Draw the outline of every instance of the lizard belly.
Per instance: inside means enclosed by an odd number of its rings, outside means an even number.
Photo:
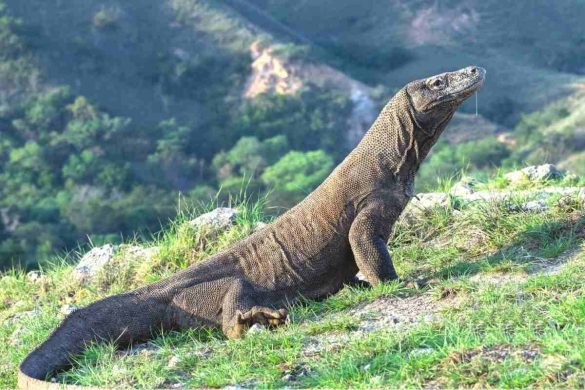
[[[347,269],[353,259],[348,239],[349,223],[341,223],[333,224],[324,222],[317,219],[291,220],[278,220],[279,224],[264,232],[260,237],[251,239],[243,245],[237,256],[244,273],[250,281],[260,288],[276,292],[281,292],[287,295],[292,291],[296,294],[308,294],[317,289],[323,289],[330,290],[327,286],[331,284],[336,286],[344,283],[348,272],[353,272]],[[286,224],[290,229],[280,229],[279,225]],[[283,234],[283,230],[288,232]]]

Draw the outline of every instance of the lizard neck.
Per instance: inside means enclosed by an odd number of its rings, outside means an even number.
[[[421,163],[436,140],[436,129],[425,129],[417,122],[415,114],[406,91],[402,88],[384,108],[370,129],[355,150],[356,159],[367,162],[371,169],[378,174],[376,179],[382,182],[402,182],[412,184],[416,173]]]
[[[343,183],[343,188],[347,189],[350,197],[360,197],[375,191],[396,190],[401,189],[407,200],[414,195],[414,177],[420,165],[451,118],[452,114],[446,116],[443,120],[435,121],[427,128],[417,121],[415,113],[406,90],[402,89],[387,104],[371,127],[357,146],[335,170],[327,181],[332,181],[338,185]]]

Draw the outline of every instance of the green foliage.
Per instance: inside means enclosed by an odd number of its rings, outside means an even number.
[[[305,152],[293,151],[288,153],[273,165],[267,168],[262,175],[262,180],[269,188],[273,188],[285,196],[295,198],[301,198],[305,196],[320,184],[329,173],[333,167],[333,158],[321,150]]]
[[[225,178],[234,175],[254,177],[262,173],[267,166],[273,163],[288,150],[288,142],[285,136],[280,135],[260,141],[255,137],[243,137],[236,143],[232,149],[227,152],[222,152],[216,155],[213,160],[213,165],[217,172],[219,178]]]
[[[417,180],[417,187],[423,191],[432,190],[442,178],[457,176],[461,171],[478,172],[483,172],[491,170],[501,165],[510,155],[510,151],[508,147],[494,138],[488,138],[478,141],[472,141],[453,146],[443,141],[439,141],[435,146],[432,153],[427,160],[422,165]]]
[[[573,98],[560,100],[549,105],[542,110],[522,116],[515,128],[513,133],[517,136],[519,146],[511,157],[512,161],[523,164],[533,164],[545,162],[556,163],[574,153],[580,152],[585,146],[585,132],[579,129],[585,128],[585,116],[583,108],[583,94],[578,94]]]
[[[284,135],[288,141],[292,150],[311,150],[322,149],[340,158],[346,151],[339,146],[340,132],[346,128],[345,122],[351,107],[350,102],[347,96],[335,91],[324,90],[319,88],[309,88],[296,95],[263,94],[244,104],[239,115],[236,119],[234,126],[239,134],[256,136],[260,139],[270,138],[279,135]]]
[[[258,40],[273,48],[273,53],[294,62],[327,62],[383,90],[375,99],[402,85],[407,74],[428,74],[427,49],[403,46],[404,8],[379,4],[362,5],[346,1],[309,2],[298,7],[270,0],[256,4],[316,44],[288,44],[285,31],[276,32],[282,44],[274,44],[270,22],[258,33],[255,13],[243,15],[222,3],[189,0],[126,2],[115,0],[103,4],[92,0],[70,7],[42,0],[0,1],[0,209],[6,216],[0,223],[0,267],[19,262],[33,267],[55,251],[68,251],[86,243],[88,234],[95,242],[158,230],[171,217],[180,192],[190,200],[207,200],[221,188],[220,202],[243,190],[260,195],[271,190],[271,199],[288,206],[310,192],[349,151],[344,139],[352,104],[347,93],[307,85],[295,95],[265,94],[249,100],[240,96],[250,73],[250,45]],[[516,130],[519,146],[511,152],[493,139],[451,147],[440,143],[423,166],[417,184],[422,188],[431,188],[438,178],[454,177],[463,169],[485,177],[497,166],[557,160],[584,147],[575,128],[585,127],[579,103],[564,102],[522,119]],[[567,84],[564,80],[498,59],[490,69],[505,69],[509,76],[500,87],[513,78],[519,80],[494,96],[486,87],[484,115],[509,125],[523,108],[542,104],[533,89],[509,93],[518,83],[537,86],[553,97],[556,92],[548,87]],[[549,69],[579,72],[580,38],[562,39],[562,44],[552,45],[548,33],[540,47],[547,54],[538,60]],[[442,67],[477,57],[463,50],[462,58],[433,48],[433,66]],[[533,18],[532,8],[519,5],[489,23],[495,23],[521,13]],[[495,37],[481,30],[479,46]],[[522,31],[513,33],[509,41],[527,38]],[[576,28],[578,16],[566,22]],[[581,159],[567,160],[567,164],[578,165]],[[320,23],[315,24],[313,15],[320,15]],[[377,23],[380,16],[389,23]]]

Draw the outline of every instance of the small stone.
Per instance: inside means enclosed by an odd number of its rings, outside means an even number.
[[[171,359],[169,359],[167,366],[169,368],[173,368],[177,366],[180,362],[180,358],[179,358],[176,356],[172,356]]]
[[[76,279],[81,282],[87,282],[93,278],[102,268],[113,260],[116,248],[112,244],[107,244],[101,247],[95,247],[85,254],[75,268],[73,274]]]
[[[117,253],[121,254],[126,260],[131,261],[148,261],[153,257],[160,252],[160,247],[156,246],[148,247],[144,247],[137,245],[133,245],[123,244],[119,246]]]
[[[458,182],[453,186],[449,192],[450,195],[455,196],[464,196],[472,194],[475,192],[472,185],[467,183],[462,182]]]
[[[356,274],[356,279],[360,280],[358,281],[368,282],[368,281],[364,274],[361,271]]]
[[[536,181],[562,177],[564,174],[557,169],[555,165],[549,164],[544,164],[542,165],[526,167],[523,170],[531,180]]]
[[[508,208],[512,211],[535,212],[542,212],[548,210],[549,207],[543,199],[537,199],[539,200],[535,200],[527,202],[519,206],[515,205],[512,205]]]
[[[200,230],[204,230],[216,234],[232,226],[235,222],[238,214],[238,210],[231,208],[218,208],[210,212],[203,214],[196,218],[188,222],[188,224]]]
[[[412,350],[410,353],[411,356],[416,357],[425,355],[429,355],[435,352],[435,350],[431,348],[419,348]]]
[[[261,333],[266,331],[266,327],[263,325],[258,323],[254,323],[250,328],[249,327],[248,334],[254,334]]]
[[[530,166],[517,171],[511,172],[504,175],[505,178],[511,183],[516,184],[520,182],[528,180],[531,181],[540,181],[557,178],[563,177],[564,173],[558,170],[555,165],[549,164],[544,164],[540,165]]]
[[[371,368],[371,364],[367,364],[363,367],[363,371],[366,371],[370,369]]]
[[[64,315],[69,315],[75,311],[79,309],[79,307],[78,306],[66,304],[67,305],[63,305],[60,309],[60,313]]]
[[[522,171],[515,171],[511,172],[504,175],[504,178],[508,180],[508,182],[512,184],[516,184],[520,183],[524,181],[528,181],[529,177]]]
[[[264,222],[261,221],[257,223],[253,231],[256,232],[268,226],[268,224]]]
[[[27,273],[26,278],[28,281],[36,283],[41,281],[43,277],[43,276],[40,271],[29,271],[31,272]]]

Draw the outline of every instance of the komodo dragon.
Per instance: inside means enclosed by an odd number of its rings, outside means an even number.
[[[51,385],[43,381],[51,374],[70,365],[70,355],[82,352],[86,344],[92,341],[107,340],[115,341],[120,346],[150,338],[158,331],[206,326],[220,327],[228,338],[238,338],[254,322],[274,326],[286,323],[287,315],[285,305],[300,297],[319,298],[335,293],[354,279],[359,270],[372,285],[398,278],[386,245],[393,225],[413,195],[414,177],[421,163],[461,103],[481,88],[485,77],[485,69],[473,66],[409,83],[393,97],[357,146],[320,186],[298,204],[266,227],[215,255],[163,280],[130,292],[108,297],[70,314],[47,340],[26,357],[19,368],[19,387]]]

